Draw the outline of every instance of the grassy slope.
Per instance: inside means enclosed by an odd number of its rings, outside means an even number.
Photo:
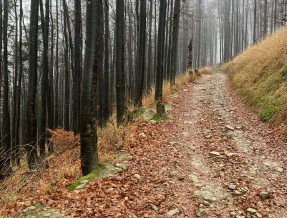
[[[246,51],[239,55],[230,62],[223,65],[221,69],[229,74],[231,84],[236,92],[243,96],[245,102],[250,106],[257,111],[261,119],[268,122],[273,123],[277,126],[282,126],[285,134],[287,134],[287,56],[287,28],[284,28],[273,35],[268,37],[258,44],[251,46]]]

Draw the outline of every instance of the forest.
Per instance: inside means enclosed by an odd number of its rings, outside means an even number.
[[[253,85],[265,77],[262,73],[275,71],[274,64],[285,78],[285,62],[279,58],[285,51],[282,43],[274,57],[262,61],[260,66],[254,69],[254,62],[247,61],[252,57],[259,57],[261,51],[269,55],[271,48],[252,53],[248,51],[268,40],[272,44],[270,37],[283,29],[287,21],[287,0],[115,0],[30,0],[0,0],[0,95],[1,99],[0,106],[0,181],[4,182],[21,172],[44,175],[43,169],[51,167],[51,159],[60,160],[58,156],[69,151],[69,147],[60,152],[61,140],[70,137],[76,145],[77,177],[87,176],[103,167],[98,145],[112,147],[120,141],[127,144],[131,143],[133,136],[131,126],[137,125],[135,143],[146,143],[150,140],[157,140],[164,144],[165,124],[170,128],[168,122],[179,116],[170,112],[173,98],[183,91],[197,99],[197,89],[190,91],[189,86],[206,83],[210,96],[214,89],[225,90],[225,80],[219,75],[211,76],[221,65],[221,70],[229,74],[230,85],[259,115],[264,122],[278,122],[274,119],[283,119],[284,113],[277,113],[285,103],[285,97],[279,104],[275,104],[280,96],[269,98],[260,95],[265,86]],[[136,116],[146,110],[152,110],[155,123],[142,124]],[[103,217],[116,214],[116,212],[82,213],[78,211],[76,215]],[[124,131],[116,140],[102,138],[102,133],[115,137],[110,127],[114,122],[114,131]],[[209,131],[206,124],[185,131],[187,135],[199,128],[202,135]],[[273,88],[268,93],[278,90],[282,81],[272,79]],[[207,118],[202,118],[198,121],[211,120],[219,113],[217,109]],[[250,82],[247,75],[253,75],[253,69],[261,72],[260,76],[250,76]],[[226,123],[227,131],[235,131],[237,127],[231,127]],[[151,109],[146,107],[146,99],[151,99]],[[217,108],[205,99],[199,99],[199,104],[206,101],[212,107]],[[119,216],[132,215],[137,213],[125,213],[121,211]],[[157,136],[148,139],[146,131]],[[236,137],[226,134],[226,141]],[[175,129],[167,130],[176,133],[181,124]],[[153,213],[146,215],[153,217],[156,210],[153,206]],[[167,88],[171,94],[166,101]],[[185,121],[183,125],[189,125],[193,121]],[[162,133],[154,132],[163,127]],[[200,107],[195,103],[190,108]],[[187,107],[189,100],[181,106]],[[184,83],[177,83],[187,77]],[[275,213],[279,217],[285,213]],[[143,206],[139,211],[146,212]],[[124,129],[130,127],[128,134]],[[211,201],[204,199],[203,204]],[[122,150],[118,147],[114,153]],[[240,59],[245,54],[251,55]],[[0,188],[0,193],[7,188]],[[16,210],[5,214],[13,214]],[[160,127],[148,126],[153,124]],[[246,77],[241,76],[246,72]],[[220,155],[213,153],[215,157]]]

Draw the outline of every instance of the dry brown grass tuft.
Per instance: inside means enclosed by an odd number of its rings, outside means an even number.
[[[98,146],[99,158],[101,163],[106,162],[111,162],[114,158],[115,153],[119,150],[123,149],[124,145],[128,142],[131,131],[135,129],[136,125],[133,124],[125,125],[118,127],[117,125],[116,118],[116,114],[114,113],[111,118],[109,123],[107,124],[106,128],[98,130]]]
[[[169,82],[167,81],[164,82],[163,87],[162,93],[163,95],[163,103],[168,103],[171,96],[178,91],[181,87],[182,86],[190,82],[193,82],[196,78],[196,76],[194,74],[190,75],[187,71],[186,73],[176,78],[175,82],[175,86],[171,86]],[[155,107],[154,97],[155,93],[155,91],[154,87],[153,87],[150,93],[143,98],[143,107],[146,108],[151,108]]]
[[[266,38],[266,39],[255,45],[250,46],[247,50],[236,57],[230,62],[221,66],[222,70],[229,73],[231,84],[237,92],[243,96],[245,101],[256,110],[263,121],[269,121],[274,123],[278,126],[285,123],[287,119],[286,115],[287,107],[287,61],[287,29],[283,28],[273,35]]]
[[[212,72],[212,68],[208,66],[209,67],[205,67],[199,70],[199,74],[201,75],[204,74],[211,74]]]

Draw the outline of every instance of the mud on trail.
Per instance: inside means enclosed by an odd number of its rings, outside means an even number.
[[[44,196],[31,196],[32,205],[40,201],[49,217],[61,217],[51,211],[55,210],[63,217],[179,217],[271,217],[282,218],[287,217],[287,160],[283,138],[259,120],[256,115],[246,106],[240,100],[229,88],[227,75],[217,72],[208,75],[204,75],[194,83],[190,83],[172,97],[171,103],[166,109],[170,119],[159,124],[155,124],[147,121],[138,123],[138,127],[129,137],[131,142],[124,148],[127,158],[118,159],[113,165],[122,168],[117,175],[93,181],[80,189],[69,193],[64,186]],[[41,212],[30,217],[40,217]]]

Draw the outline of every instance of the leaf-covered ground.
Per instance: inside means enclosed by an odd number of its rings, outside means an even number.
[[[51,208],[68,217],[166,217],[170,216],[185,217],[287,217],[287,152],[283,138],[274,129],[259,121],[256,114],[246,107],[229,88],[226,75],[219,73],[204,75],[198,80],[185,86],[175,95],[166,110],[170,119],[156,125],[150,122],[138,122],[138,128],[131,133],[129,143],[122,148],[133,157],[121,162],[130,166],[128,169],[120,172],[117,177],[103,178],[89,183],[85,188],[69,192],[65,189],[65,185],[56,185],[45,195],[35,193],[33,196],[26,196],[7,206],[5,216],[12,215],[30,205],[20,205],[19,201],[29,201],[31,205],[41,202],[47,210]]]

